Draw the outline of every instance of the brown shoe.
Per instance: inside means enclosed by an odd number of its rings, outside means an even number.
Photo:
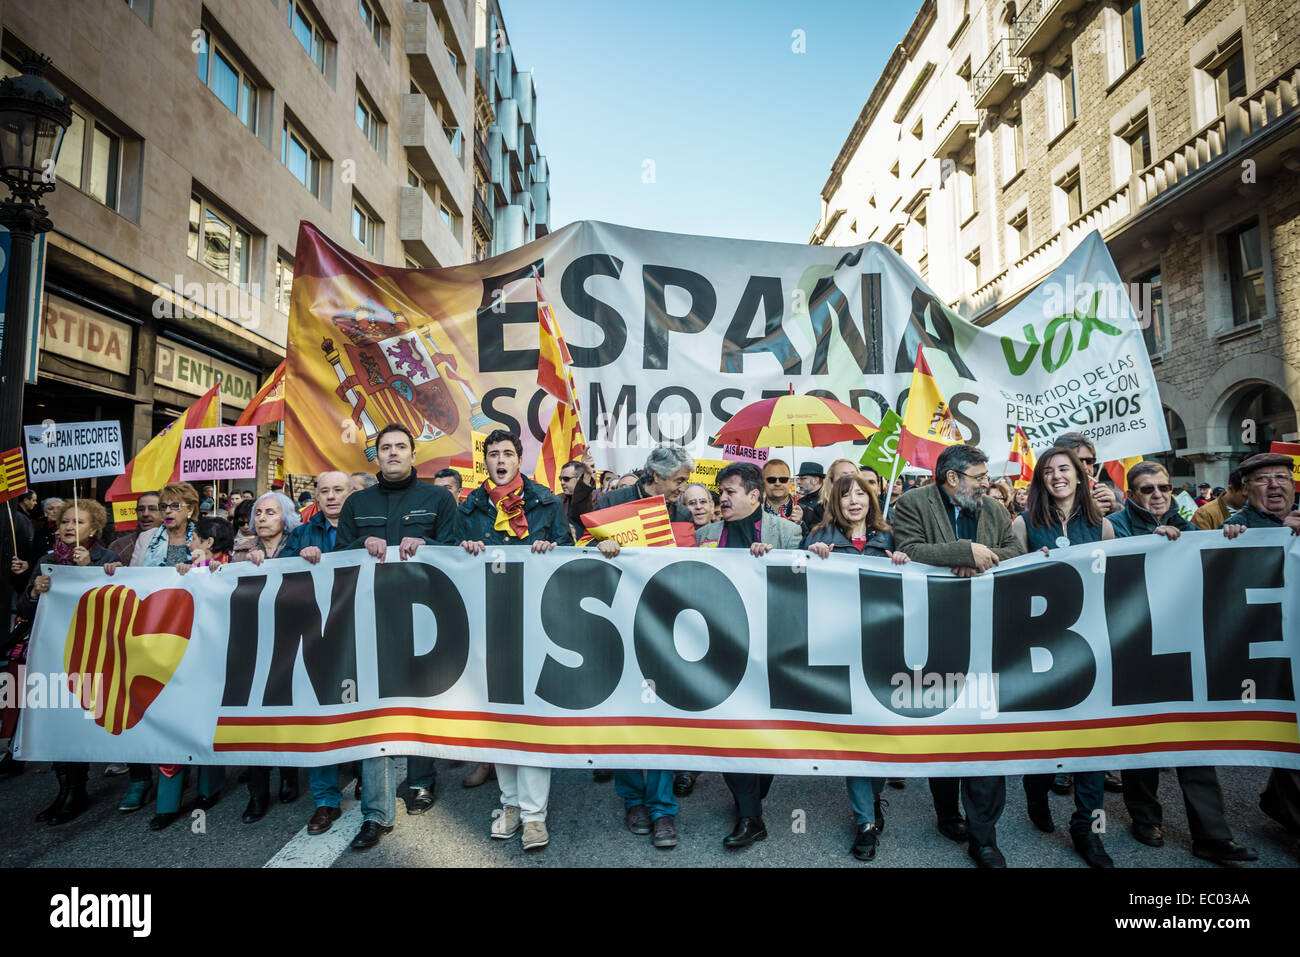
[[[311,835],[317,835],[322,834],[330,830],[333,822],[341,816],[340,808],[325,806],[318,806],[307,824],[307,832]]]
[[[494,765],[483,763],[478,763],[462,781],[462,786],[466,788],[472,788],[480,786],[487,781],[489,777],[493,775],[494,771]]]

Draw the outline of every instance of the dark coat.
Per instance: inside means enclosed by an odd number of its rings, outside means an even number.
[[[859,553],[842,529],[833,523],[824,529],[815,530],[809,533],[801,547],[807,549],[810,545],[821,543],[828,544],[833,552],[843,552],[849,554],[883,558],[888,557],[885,553],[895,551],[892,532],[871,530],[863,551]]]
[[[486,484],[475,489],[457,509],[453,541],[480,541],[487,545],[503,545],[530,544],[535,541],[551,541],[558,545],[573,545],[568,519],[561,501],[549,489],[523,476],[523,503],[529,534],[523,539],[515,538],[495,529],[497,510],[489,498]]]
[[[397,545],[406,537],[423,539],[427,544],[457,544],[454,532],[456,505],[455,498],[447,489],[422,482],[412,473],[411,479],[395,487],[382,483],[353,493],[346,499],[340,516],[335,550],[363,548],[366,539],[372,536],[382,538],[390,545]]]
[[[939,485],[931,484],[907,492],[900,496],[891,512],[891,520],[896,548],[905,552],[912,561],[938,566],[957,567],[975,567],[971,541],[956,538],[949,508]],[[990,547],[1001,561],[1023,554],[1024,550],[1012,531],[1010,514],[1000,502],[981,496],[975,542]]]
[[[1176,505],[1171,504],[1169,510],[1162,516],[1158,518],[1146,509],[1138,505],[1133,499],[1129,499],[1122,510],[1107,516],[1114,530],[1116,538],[1129,537],[1153,533],[1156,527],[1167,525],[1182,531],[1196,531],[1198,527],[1189,523],[1178,511]]]
[[[318,510],[308,521],[301,524],[290,533],[278,557],[296,557],[304,548],[315,547],[326,553],[331,551],[328,534],[328,523],[323,514]],[[339,538],[336,534],[335,544],[339,544]]]

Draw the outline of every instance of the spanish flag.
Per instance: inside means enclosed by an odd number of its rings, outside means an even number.
[[[1104,462],[1104,470],[1121,493],[1127,493],[1127,471],[1139,462],[1143,460],[1143,456],[1134,456],[1118,460],[1111,460]]]
[[[241,414],[236,423],[237,426],[259,425],[282,421],[284,417],[284,379],[286,367],[286,360],[282,360],[270,377],[262,386]]]
[[[655,496],[589,512],[581,516],[581,520],[596,541],[611,539],[617,542],[621,547],[644,546],[676,547],[676,540],[665,501],[663,496]]]
[[[933,471],[939,455],[946,447],[963,442],[959,428],[938,388],[924,355],[922,346],[918,345],[917,354],[898,446],[899,454],[913,466]]]
[[[562,493],[559,474],[565,464],[582,456],[585,451],[585,440],[582,434],[576,391],[569,366],[572,360],[553,312],[545,297],[540,278],[534,270],[539,322],[539,363],[537,383],[558,400],[540,450],[533,479],[557,494]]]
[[[22,447],[18,447],[0,454],[0,503],[25,494],[28,488]]]
[[[1017,424],[1008,460],[1008,466],[1019,464],[1020,469],[1013,481],[1014,488],[1028,487],[1032,479],[1034,470],[1036,466],[1036,459],[1025,433],[1021,427]]]
[[[105,496],[106,500],[135,499],[145,492],[158,490],[168,483],[179,479],[179,458],[183,434],[186,429],[213,428],[220,426],[219,382],[152,439],[127,465],[124,473],[116,477]]]

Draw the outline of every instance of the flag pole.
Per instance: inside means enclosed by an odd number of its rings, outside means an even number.
[[[74,477],[73,481],[74,503],[74,523],[76,530],[76,535],[77,543],[80,543],[79,524],[79,511],[77,487],[77,481]]]
[[[13,556],[18,556],[16,534],[12,512],[11,500],[6,500],[6,504],[11,532],[11,540],[13,551]]]
[[[891,472],[887,487],[884,503],[881,507],[881,518],[885,519],[888,512],[889,503],[892,493],[892,487],[899,470],[898,466],[902,457],[896,452],[894,458],[894,467]]]

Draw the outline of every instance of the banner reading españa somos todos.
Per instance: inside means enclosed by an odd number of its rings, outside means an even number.
[[[523,549],[490,549],[478,558],[448,547],[425,547],[406,562],[391,548],[383,565],[358,551],[329,554],[315,567],[298,558],[224,566],[220,571],[122,568],[110,581],[101,570],[59,567],[37,613],[26,679],[65,689],[65,676],[86,673],[77,697],[24,708],[16,756],[29,760],[323,765],[381,754],[416,754],[537,766],[746,770],[796,774],[957,775],[1184,765],[1257,765],[1300,768],[1295,692],[1300,648],[1300,538],[1270,528],[1230,542],[1217,535],[1131,538],[1017,558],[973,579],[883,560],[777,551],[759,560],[742,551],[643,550],[611,561],[577,548],[533,556]]]
[[[680,442],[699,458],[721,458],[707,441],[744,404],[790,390],[834,397],[879,423],[887,410],[902,411],[919,343],[968,442],[981,446],[995,462],[1005,460],[1017,422],[1039,450],[1068,430],[1091,435],[1104,459],[1161,451],[1169,447],[1157,387],[1132,306],[1099,233],[1090,234],[1032,294],[993,324],[980,328],[947,309],[893,250],[876,243],[847,248],[756,242],[661,233],[584,220],[493,259],[445,269],[399,270],[357,259],[305,221],[300,225],[292,297],[287,375],[286,468],[297,473],[368,468],[365,450],[383,424],[400,420],[416,434],[418,471],[427,476],[469,450],[471,428],[485,432],[497,423],[522,434],[531,468],[555,402],[537,387],[538,335],[534,266],[572,353],[584,432],[601,466],[625,470],[643,464],[648,448],[663,442]],[[849,447],[808,454],[861,456]]]

